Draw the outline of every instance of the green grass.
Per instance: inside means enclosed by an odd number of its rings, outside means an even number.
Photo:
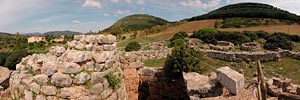
[[[299,70],[300,64],[300,60],[298,60],[290,58],[285,58],[279,61],[277,61],[267,62],[263,63],[264,67],[264,70],[266,74],[266,77],[274,77],[274,76],[278,77],[279,75],[283,75],[281,76],[286,77],[292,79],[294,83],[300,84],[300,68]]]
[[[151,67],[163,67],[165,63],[166,59],[167,58],[161,58],[161,59],[147,60],[146,60],[142,62],[146,65],[144,66]]]

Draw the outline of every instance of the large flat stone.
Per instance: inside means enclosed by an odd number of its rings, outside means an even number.
[[[232,93],[234,94],[238,94],[239,91],[243,88],[244,82],[245,80],[243,75],[232,69],[228,67],[223,67],[218,69],[217,70],[217,79],[219,83],[220,83]]]

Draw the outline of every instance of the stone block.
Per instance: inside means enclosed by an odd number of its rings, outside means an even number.
[[[232,93],[234,94],[238,94],[239,91],[243,88],[245,79],[243,75],[232,69],[228,67],[224,67],[217,69],[217,79],[219,83],[220,83]]]

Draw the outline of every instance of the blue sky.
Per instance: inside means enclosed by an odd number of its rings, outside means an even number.
[[[300,0],[0,0],[0,32],[8,32],[12,33],[19,32],[23,33],[36,32],[58,31],[69,30],[81,32],[96,31],[104,29],[110,26],[116,21],[121,18],[128,15],[137,14],[148,14],[163,18],[170,21],[175,21],[184,19],[203,14],[222,6],[242,2],[257,2],[270,4],[289,11],[300,15]]]

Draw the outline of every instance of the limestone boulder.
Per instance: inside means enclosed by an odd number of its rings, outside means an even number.
[[[81,72],[81,73],[75,76],[74,83],[79,84],[83,84],[89,80],[91,79],[89,78],[91,78],[89,74],[85,72]]]
[[[113,53],[109,51],[105,51],[101,53],[94,53],[93,56],[94,60],[98,63],[104,63],[112,54]]]
[[[189,72],[191,73],[183,73],[183,78],[186,84],[187,90],[188,92],[197,91],[205,91],[203,92],[208,93],[209,87],[206,87],[210,80],[208,76],[202,75],[199,74],[194,72]]]
[[[55,55],[56,56],[60,56],[67,50],[63,47],[59,46],[52,46],[49,50],[49,52]]]
[[[10,71],[8,68],[2,67],[0,65],[0,86],[4,88],[2,89],[4,89],[8,88],[9,84],[9,80],[11,72]]]
[[[243,88],[245,79],[243,75],[232,69],[228,67],[223,67],[218,69],[217,70],[217,78],[218,82],[222,84],[225,87],[232,93],[234,94],[238,94],[239,91]]]
[[[51,83],[55,85],[55,86],[66,87],[71,86],[72,82],[72,80],[70,76],[66,74],[59,73],[55,73],[52,77]]]
[[[41,91],[44,95],[51,96],[52,96],[56,95],[57,91],[56,87],[54,86],[41,86]]]
[[[78,73],[76,72],[80,71],[80,65],[79,65],[75,63],[65,62],[64,65],[64,73],[71,74]]]

